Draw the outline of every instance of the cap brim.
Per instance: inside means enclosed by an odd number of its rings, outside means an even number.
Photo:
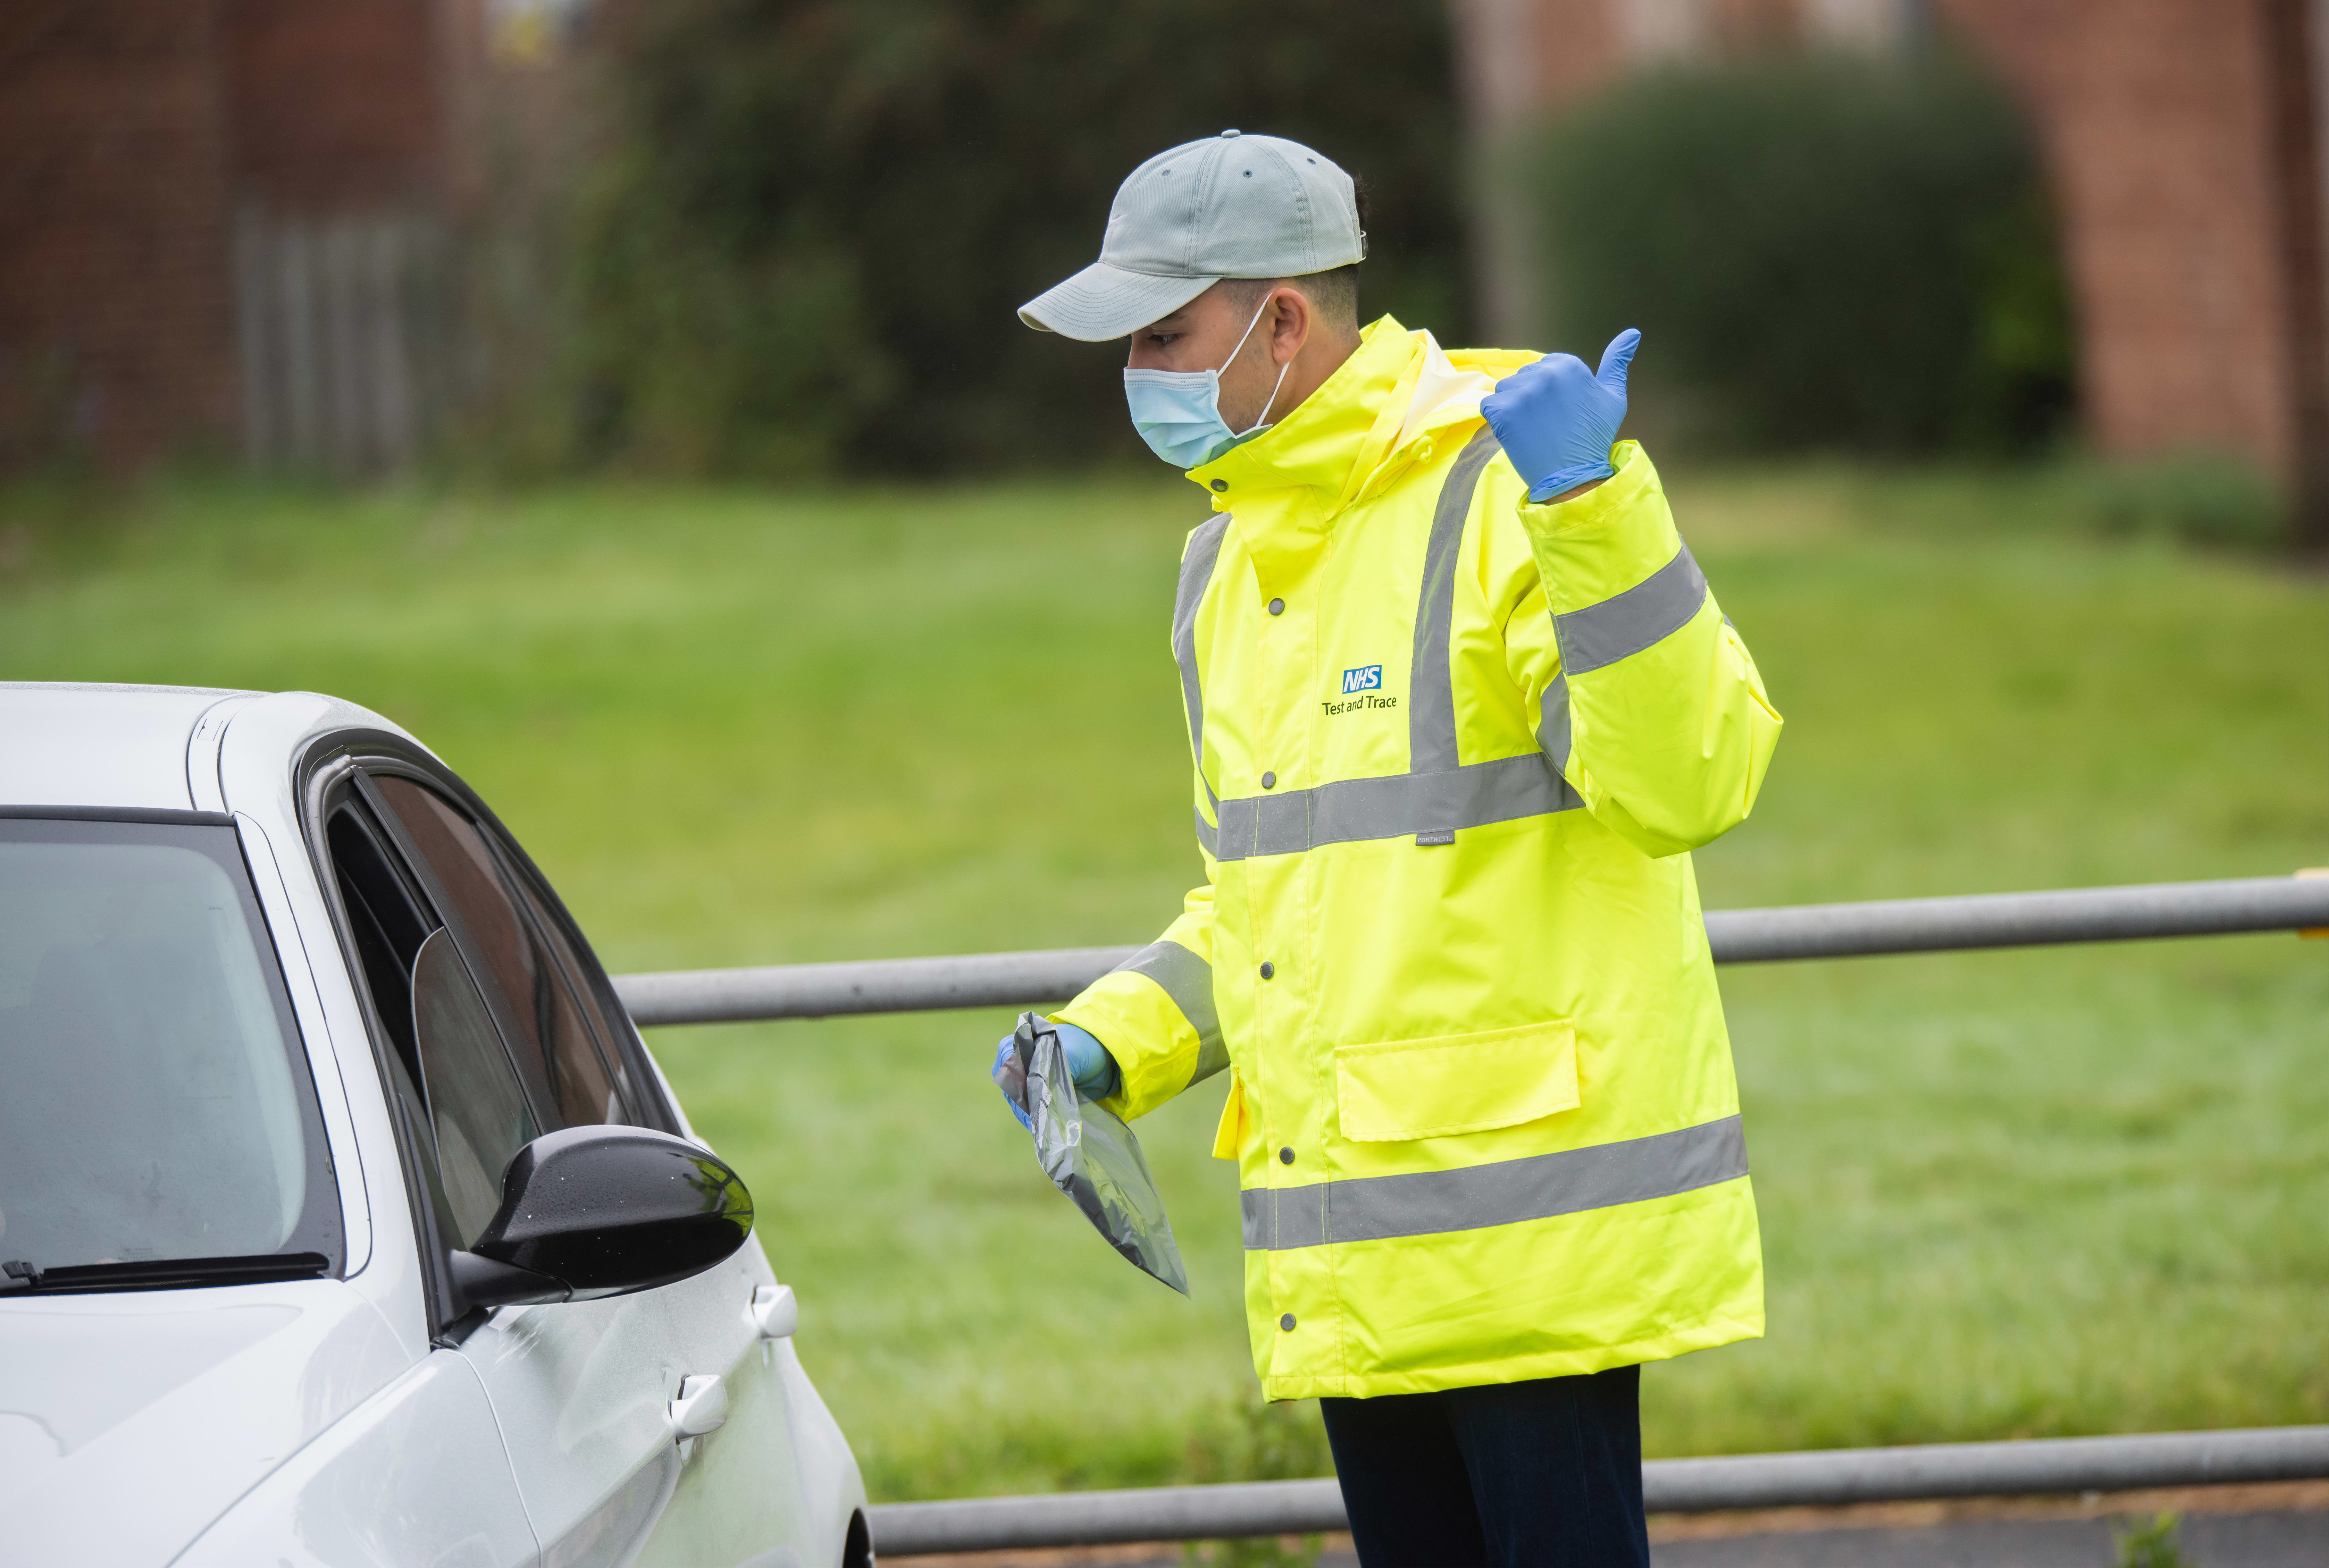
[[[1123,337],[1179,309],[1220,280],[1214,277],[1164,276],[1136,272],[1098,261],[1020,307],[1019,317],[1028,326],[1084,342],[1101,342]]]

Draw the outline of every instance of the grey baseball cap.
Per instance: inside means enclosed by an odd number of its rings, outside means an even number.
[[[1110,210],[1099,260],[1020,307],[1019,316],[1027,325],[1089,343],[1120,338],[1174,311],[1224,277],[1268,278],[1305,276],[1358,263],[1366,253],[1352,178],[1331,160],[1297,142],[1228,129],[1211,138],[1178,146],[1145,162],[1121,184]]]

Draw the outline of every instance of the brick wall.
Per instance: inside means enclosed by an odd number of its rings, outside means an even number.
[[[84,451],[109,468],[130,469],[183,452],[233,453],[248,446],[250,402],[240,370],[252,324],[238,301],[237,244],[257,213],[337,235],[348,221],[401,222],[443,206],[448,184],[442,95],[445,0],[6,0],[0,10],[0,469]]]
[[[2329,0],[1464,0],[1457,6],[1469,99],[1493,95],[1499,131],[1660,59],[1740,50],[1824,35],[1876,44],[1917,34],[1927,20],[1970,44],[2008,79],[2032,117],[2056,193],[2080,349],[2084,425],[2097,447],[2117,455],[2144,455],[2202,446],[2249,455],[2291,481],[2301,530],[2329,545],[2329,289],[2324,261],[2324,18]],[[1526,255],[1511,245],[1479,247],[1485,298],[1523,293]]]
[[[347,211],[432,205],[442,194],[444,156],[432,0],[229,0],[223,31],[231,123],[231,167],[236,195],[276,211],[318,218]]]
[[[237,418],[216,7],[201,0],[12,0],[0,9],[0,464],[47,458],[61,439],[115,465],[137,464],[175,448],[231,446]]]
[[[2080,339],[2086,426],[2104,451],[2136,455],[2198,446],[2249,453],[2282,472],[2290,469],[2299,439],[2292,408],[2291,301],[2274,139],[2276,100],[2266,6],[2250,0],[2098,0],[2079,5],[2015,0],[1938,0],[1945,17],[2015,85],[2038,129],[2053,178]]]

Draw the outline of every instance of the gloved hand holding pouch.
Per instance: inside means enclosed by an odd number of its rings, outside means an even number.
[[[1077,1090],[1056,1027],[1031,1011],[1020,1016],[1014,1041],[1019,1074],[1004,1074],[1004,1090],[1032,1119],[1035,1150],[1044,1172],[1122,1255],[1147,1272],[1186,1296],[1187,1278],[1162,1202],[1134,1134],[1122,1120]]]

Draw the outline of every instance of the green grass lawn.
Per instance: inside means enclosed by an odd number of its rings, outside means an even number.
[[[1186,755],[1165,626],[1180,539],[1203,506],[1179,480],[790,493],[642,488],[352,495],[184,482],[123,497],[0,492],[0,677],[316,688],[375,707],[427,739],[491,800],[553,878],[615,971],[1138,942],[1160,930],[1200,868],[1187,829]],[[2283,936],[1725,971],[1769,1265],[1769,1338],[1655,1368],[1645,1383],[1649,1447],[1657,1454],[2329,1420],[2329,947]],[[1755,819],[1698,859],[1709,906],[2258,874],[2329,863],[2329,590],[2267,567],[2079,533],[2061,477],[1792,472],[1675,478],[1683,526],[1791,721]],[[1186,1301],[1127,1268],[1043,1181],[984,1072],[1004,1013],[659,1031],[653,1042],[699,1128],[745,1172],[772,1260],[802,1296],[801,1354],[852,1436],[877,1498],[1138,1483],[1315,1463],[1308,1426],[1254,1427],[1240,1310],[1233,1167],[1206,1158],[1221,1080],[1140,1125],[1193,1277]]]

